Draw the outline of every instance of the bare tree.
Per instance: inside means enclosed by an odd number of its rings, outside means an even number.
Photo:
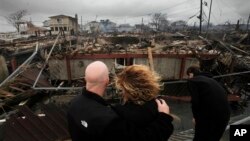
[[[27,10],[20,10],[14,13],[12,13],[4,18],[8,19],[7,20],[9,24],[10,24],[17,29],[18,33],[20,30],[20,24],[22,21],[23,17],[27,15]]]
[[[165,18],[160,21],[159,30],[162,31],[167,31],[169,27],[169,22],[166,17],[165,15]]]
[[[169,20],[168,22],[166,14],[158,13],[156,13],[152,15],[152,20],[151,24],[156,30],[157,31],[162,31],[166,30],[169,24]]]

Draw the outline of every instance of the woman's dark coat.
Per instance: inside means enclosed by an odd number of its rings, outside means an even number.
[[[131,102],[128,102],[124,105],[118,105],[114,106],[114,109],[119,116],[124,118],[124,119],[134,123],[137,127],[145,127],[147,126],[155,120],[159,115],[158,109],[157,108],[157,104],[154,99],[151,101],[147,102],[142,105],[135,104]],[[172,122],[173,118],[169,115],[166,121],[169,123],[166,127],[169,130],[165,131],[164,135],[165,137],[161,139],[165,141],[168,139],[173,132],[173,126],[171,122]]]

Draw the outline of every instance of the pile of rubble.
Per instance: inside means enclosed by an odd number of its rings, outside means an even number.
[[[56,39],[52,38],[40,41],[39,44],[40,62],[37,62],[29,64],[12,79],[0,87],[0,107],[1,105],[0,114],[2,115],[6,114],[6,112],[15,110],[20,105],[25,105],[29,106],[34,99],[36,103],[41,100],[33,97],[53,94],[51,95],[58,94],[56,88],[63,86],[70,88],[74,86],[80,87],[85,83],[78,81],[76,83],[69,81],[65,81],[55,80],[51,80],[49,74],[42,73],[41,77],[39,74],[41,69],[48,69],[46,59],[51,56],[45,50],[48,48],[53,48],[57,44],[62,44],[57,46],[58,49],[53,52],[51,58],[59,58],[64,59],[67,54],[73,55],[76,53],[92,55],[97,54],[148,54],[148,47],[151,47],[152,54],[188,55],[198,59],[203,70],[210,71],[220,79],[220,81],[226,84],[228,92],[232,94],[244,95],[249,97],[250,92],[249,88],[250,74],[249,76],[250,66],[250,53],[249,34],[235,34],[225,35],[222,40],[209,40],[200,36],[197,38],[191,38],[180,33],[173,34],[167,33],[169,34],[164,34],[148,36],[137,35],[135,36],[114,36],[92,37],[64,37]],[[35,46],[34,42],[23,42],[19,41],[8,45],[4,43],[0,45],[2,54],[14,55],[23,52],[33,52]],[[176,97],[171,97],[178,99],[179,93],[183,93],[183,90],[186,91],[183,84],[178,84],[174,86],[168,86],[168,90],[163,92],[175,94]],[[41,88],[55,88],[53,92],[49,89],[39,90],[33,87],[34,83]],[[210,55],[214,55],[217,57],[208,59],[203,57],[204,54]],[[27,114],[27,108],[25,108],[20,110]],[[45,120],[42,118],[36,117],[37,120]],[[77,39],[77,43],[73,45],[73,41]],[[183,100],[190,101],[187,97]],[[69,91],[62,94],[71,93]],[[39,78],[36,83],[37,75]],[[40,63],[45,61],[44,65]],[[109,97],[113,99],[113,95]]]

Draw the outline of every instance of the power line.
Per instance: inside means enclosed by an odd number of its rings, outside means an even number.
[[[189,8],[183,9],[180,11],[175,12],[171,14],[167,14],[167,16],[172,16],[177,15],[181,13],[186,12],[186,11],[194,9],[195,10],[199,9],[199,7],[195,7],[197,8]],[[144,15],[138,16],[129,17],[126,17],[126,20],[130,19],[134,19],[138,18],[138,20],[141,20],[141,17],[147,17],[150,15],[148,14]],[[114,18],[108,18],[112,21],[117,21],[117,19],[121,19],[121,20],[125,18],[123,17],[116,17]],[[183,1],[182,3],[184,3]],[[157,13],[156,11],[155,13]]]
[[[217,23],[219,23],[218,19],[217,19],[213,13],[212,14],[211,12],[212,16]]]
[[[187,0],[180,2],[172,6],[159,10],[155,12],[153,12],[146,14],[140,15],[138,16],[126,17],[126,19],[134,19],[143,17],[148,16],[149,16],[154,13],[160,12],[174,8],[182,5],[188,2],[190,3],[190,0]],[[168,16],[172,16],[177,15],[180,13],[193,9],[195,8],[187,8],[185,9],[184,9],[178,12],[178,11],[168,15]],[[114,21],[121,19],[121,20],[125,18],[123,17],[116,17],[114,18],[108,18],[111,20],[116,20]],[[36,21],[31,21],[34,22],[42,22],[44,21],[40,21],[34,20]],[[87,22],[86,20],[85,22]]]
[[[171,16],[176,15],[180,13],[188,11],[193,9],[196,10],[200,8],[198,7],[194,8],[192,8],[184,9],[180,11],[175,12],[171,14],[167,14],[167,16]]]
[[[243,17],[234,9],[236,8],[232,8],[234,7],[228,5],[226,1],[225,3],[223,0],[220,0],[223,5],[225,5],[229,10],[230,8],[230,12],[231,10],[234,11],[233,13],[241,17],[242,19]]]
[[[215,17],[214,12],[211,12],[211,14],[216,22],[219,23],[217,18]],[[209,7],[205,7],[207,8],[208,11],[209,9]]]
[[[0,23],[0,25],[9,25],[11,24],[4,23]]]
[[[134,16],[132,17],[140,17],[149,16],[155,13],[158,13],[163,11],[168,10],[181,5],[187,2],[190,2],[190,0],[186,0],[186,1],[181,2],[174,5],[170,7],[156,11],[148,13],[142,15]]]
[[[220,14],[220,18],[222,14],[222,11],[220,3],[216,1],[217,3],[217,5],[215,4],[219,10]]]
[[[196,15],[200,13],[200,11],[197,12],[197,13],[190,17],[189,16],[189,20],[195,17],[196,16],[198,16]]]
[[[183,4],[187,2],[188,0],[181,2],[173,6],[169,7],[165,9],[160,10],[159,12],[160,12],[174,8]]]

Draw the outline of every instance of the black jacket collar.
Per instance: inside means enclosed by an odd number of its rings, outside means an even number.
[[[211,78],[214,76],[209,72],[202,72],[197,75],[198,76],[203,76]]]
[[[84,88],[82,94],[89,98],[94,100],[103,105],[108,106],[108,105],[104,99],[102,97],[95,93],[91,92],[87,90],[85,89],[87,88]]]

